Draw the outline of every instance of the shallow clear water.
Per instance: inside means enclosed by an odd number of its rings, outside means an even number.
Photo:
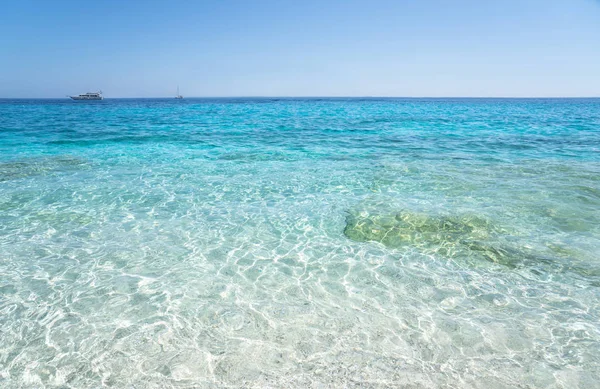
[[[188,99],[176,100],[107,100],[99,102],[0,100],[0,386],[4,388],[146,388],[239,387],[586,388],[600,388],[600,100]]]

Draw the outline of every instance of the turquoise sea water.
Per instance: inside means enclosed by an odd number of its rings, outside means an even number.
[[[510,388],[600,388],[600,100],[234,99],[139,100],[119,99],[92,103],[61,100],[0,100],[0,388],[96,388],[311,387]]]

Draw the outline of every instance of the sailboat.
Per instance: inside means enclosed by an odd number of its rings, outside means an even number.
[[[182,94],[181,96],[179,90],[179,86],[177,86],[177,94],[175,98],[178,99],[183,99],[183,98]]]

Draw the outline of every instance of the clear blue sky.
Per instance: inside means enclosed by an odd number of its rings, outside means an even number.
[[[600,96],[600,0],[264,0],[165,1],[109,0],[4,0],[0,9],[0,97],[55,97],[102,89],[107,97],[149,97],[174,95],[178,83],[184,96]]]

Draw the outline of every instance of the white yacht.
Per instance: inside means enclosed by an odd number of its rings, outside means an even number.
[[[177,86],[177,94],[175,98],[178,99],[183,99],[183,98],[182,94],[181,96],[179,90],[179,86]]]
[[[99,92],[90,92],[76,96],[67,96],[74,100],[103,100],[102,91],[97,91]]]

